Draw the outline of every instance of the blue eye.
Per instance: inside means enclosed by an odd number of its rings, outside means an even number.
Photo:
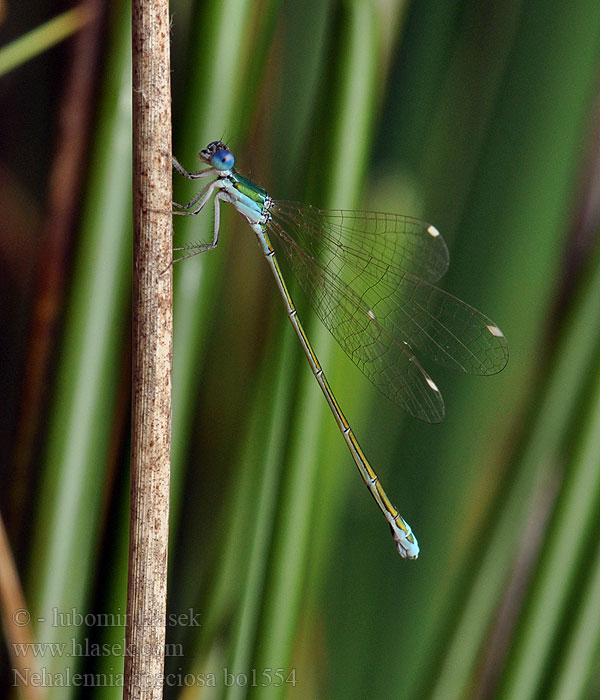
[[[213,155],[211,159],[211,164],[216,170],[223,171],[229,170],[233,167],[234,163],[234,156],[229,150],[221,149],[216,151]]]

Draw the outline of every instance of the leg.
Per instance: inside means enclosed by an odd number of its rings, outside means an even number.
[[[181,247],[174,248],[175,251],[182,251],[186,250],[193,251],[172,261],[175,262],[189,258],[216,248],[218,244],[220,223],[220,207],[219,202],[222,198],[222,193],[220,192],[214,197],[214,231],[212,243],[198,244],[193,244]]]
[[[173,206],[177,207],[184,210],[187,210],[195,206],[199,200],[201,200],[199,205],[192,211],[174,211],[173,214],[179,215],[196,216],[203,208],[205,206],[217,184],[217,179],[207,185],[204,189],[189,202],[183,205],[173,201]]]
[[[205,170],[191,173],[185,170],[185,169],[178,161],[173,155],[172,157],[172,163],[173,167],[177,170],[177,172],[188,179],[197,179],[209,176],[209,175],[216,174],[214,168],[209,168]]]

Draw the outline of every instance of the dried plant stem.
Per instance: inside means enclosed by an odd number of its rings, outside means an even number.
[[[131,510],[127,614],[127,647],[124,699],[156,700],[162,697],[167,579],[171,405],[172,315],[171,232],[171,132],[169,45],[169,16],[167,0],[136,0],[132,3],[133,39],[134,188],[134,285]]]
[[[26,700],[42,700],[47,697],[47,689],[33,683],[23,682],[19,679],[39,677],[41,670],[32,648],[33,637],[30,624],[31,616],[25,602],[24,596],[16,566],[2,517],[0,515],[0,617],[7,649],[11,663],[11,681],[18,686],[22,697]]]

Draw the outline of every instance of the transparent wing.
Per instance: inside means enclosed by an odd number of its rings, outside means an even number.
[[[351,359],[380,391],[417,418],[430,422],[440,422],[444,416],[444,405],[440,392],[415,355],[420,350],[438,363],[473,374],[493,374],[505,367],[508,357],[507,342],[496,324],[477,310],[422,278],[437,279],[448,266],[448,251],[440,235],[428,233],[429,225],[416,219],[372,212],[328,212],[297,204],[275,202],[271,210],[272,219],[268,224],[269,230],[280,244],[299,282],[319,317]],[[366,234],[359,230],[363,224],[367,229]]]
[[[292,230],[296,242],[306,251],[318,259],[324,249],[335,251],[339,262],[352,265],[359,274],[363,267],[377,267],[378,262],[385,266],[390,265],[409,271],[431,282],[437,281],[446,273],[449,263],[449,254],[445,242],[435,227],[419,219],[395,214],[365,211],[324,210],[294,202],[275,201],[271,211],[282,228]]]

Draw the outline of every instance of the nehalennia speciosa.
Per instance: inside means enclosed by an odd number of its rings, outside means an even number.
[[[188,179],[212,178],[199,194],[185,205],[174,203],[176,214],[192,216],[199,214],[211,199],[214,203],[214,233],[212,242],[174,249],[188,252],[181,259],[214,249],[218,245],[221,201],[231,204],[244,217],[256,235],[277,284],[289,318],[311,368],[362,477],[390,527],[399,554],[405,558],[416,559],[420,549],[411,528],[390,501],[336,399],[298,317],[297,311],[281,272],[273,243],[289,260],[291,268],[318,316],[353,362],[381,392],[416,418],[432,423],[442,422],[445,412],[442,394],[417,357],[421,353],[438,363],[470,374],[491,375],[503,370],[508,360],[508,343],[496,323],[472,307],[433,285],[448,270],[449,252],[437,228],[419,219],[394,214],[362,211],[329,211],[302,204],[274,200],[266,191],[234,170],[234,156],[224,143],[215,140],[198,154],[208,168],[197,172],[188,172],[173,158],[174,169]]]

